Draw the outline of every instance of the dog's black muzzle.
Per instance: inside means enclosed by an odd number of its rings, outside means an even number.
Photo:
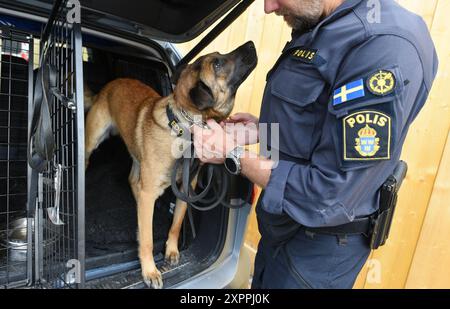
[[[235,69],[233,73],[232,77],[229,82],[229,87],[235,92],[240,85],[248,76],[255,68],[257,64],[257,55],[255,46],[253,42],[249,41],[238,48],[229,54],[230,57],[234,58],[235,65]]]

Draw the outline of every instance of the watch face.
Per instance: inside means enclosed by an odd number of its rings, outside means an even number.
[[[230,173],[233,174],[237,174],[238,170],[236,162],[231,158],[226,158],[224,164],[225,162],[225,166]]]

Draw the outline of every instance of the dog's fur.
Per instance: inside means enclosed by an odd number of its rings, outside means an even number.
[[[182,109],[192,115],[201,115],[204,120],[210,118],[220,121],[228,117],[233,108],[237,88],[254,68],[257,60],[253,43],[249,42],[227,55],[215,53],[201,57],[192,64],[188,65],[181,73],[173,94],[162,98],[150,87],[136,80],[130,79],[118,79],[109,83],[96,95],[88,94],[86,100],[91,106],[86,119],[85,153],[86,169],[91,154],[112,129],[117,130],[124,141],[133,160],[129,180],[138,208],[138,225],[139,253],[143,278],[147,285],[157,288],[162,288],[162,277],[154,262],[153,253],[153,210],[155,201],[170,184],[170,177],[175,160],[172,150],[172,145],[176,138],[168,125],[166,106],[169,105],[179,120],[187,127],[191,125],[181,114]],[[165,258],[174,266],[179,262],[178,240],[181,226],[187,208],[185,202],[177,200],[174,216],[166,244]]]

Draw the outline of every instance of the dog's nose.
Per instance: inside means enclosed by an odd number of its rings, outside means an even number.
[[[249,50],[256,50],[256,49],[255,45],[253,41],[248,41],[248,42],[244,44],[244,47]]]

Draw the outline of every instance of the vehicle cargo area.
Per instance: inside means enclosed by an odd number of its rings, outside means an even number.
[[[128,182],[128,177],[132,162],[125,146],[120,137],[112,136],[101,144],[91,157],[85,180],[86,212],[85,223],[87,280],[96,277],[99,271],[88,272],[90,269],[101,268],[105,271],[114,272],[113,268],[126,270],[138,266],[137,251],[137,221],[136,204]],[[159,62],[147,59],[141,52],[131,49],[125,47],[121,54],[94,48],[87,48],[88,57],[84,62],[84,79],[87,86],[93,93],[97,93],[110,80],[123,77],[138,79],[155,89],[162,96],[168,95],[171,91],[171,85],[166,66]],[[181,260],[179,266],[192,271],[196,268],[194,264],[209,257],[216,250],[217,240],[220,240],[220,225],[224,216],[224,210],[218,209],[205,213],[199,213],[192,209],[193,228],[186,217],[180,242]],[[154,247],[155,259],[161,263],[163,269],[175,273],[174,269],[163,262],[165,243],[171,223],[175,202],[175,198],[169,187],[157,202],[155,209],[153,235],[155,242]],[[197,237],[193,239],[192,227],[195,231]],[[140,274],[136,279],[141,282]]]
[[[34,237],[36,229],[34,219],[27,219],[27,181],[29,177],[27,169],[27,128],[29,124],[29,66],[32,57],[36,69],[38,60],[38,40],[25,46],[20,44],[7,45],[8,37],[2,37],[1,71],[2,75],[0,103],[0,161],[1,165],[0,210],[0,227],[2,242],[0,246],[0,287],[19,286],[28,282],[27,278],[35,275],[29,271],[35,261],[27,255],[37,252]],[[77,220],[84,220],[86,287],[97,288],[143,287],[138,256],[136,203],[128,182],[131,160],[125,145],[119,136],[114,135],[107,138],[92,155],[85,176],[85,212],[84,217]],[[153,230],[155,259],[164,276],[166,288],[188,278],[212,264],[220,252],[224,241],[228,211],[220,206],[206,213],[192,210],[189,221],[186,215],[179,244],[180,260],[179,266],[171,267],[164,262],[165,241],[171,224],[175,201],[172,191],[169,187],[156,203]],[[122,77],[135,78],[154,88],[162,96],[169,94],[172,90],[167,66],[156,59],[155,55],[140,49],[90,36],[83,48],[83,67],[84,91],[97,94],[107,82]],[[76,249],[72,240],[75,222],[70,193],[74,181],[67,172],[67,183],[62,185],[61,200],[69,205],[62,208],[60,214],[63,225],[56,226],[51,222],[45,222],[45,208],[44,217],[42,263],[46,269],[40,283],[42,287],[57,288],[72,287],[71,279],[63,276],[55,265],[65,262]],[[51,198],[55,191],[51,188],[43,195]],[[43,177],[44,187],[46,182],[51,184],[51,177]],[[62,134],[73,134],[73,130],[62,130]],[[68,156],[74,156],[75,151],[69,147]],[[63,57],[66,53],[63,48],[59,56]],[[62,115],[61,124],[67,119]]]

